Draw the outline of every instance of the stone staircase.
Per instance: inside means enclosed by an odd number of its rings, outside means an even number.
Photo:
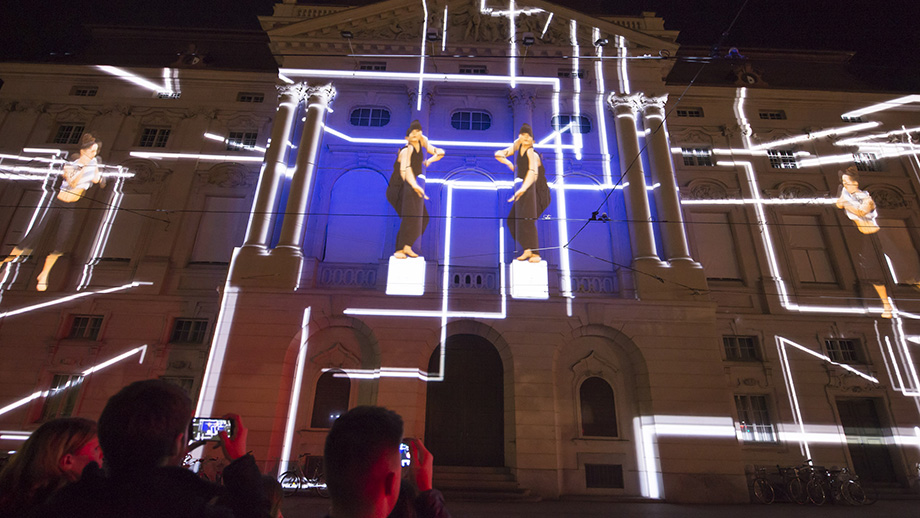
[[[522,488],[511,473],[509,468],[503,467],[470,467],[448,466],[435,466],[433,483],[435,487],[444,493],[446,501],[540,501],[539,497],[532,494],[529,489]]]

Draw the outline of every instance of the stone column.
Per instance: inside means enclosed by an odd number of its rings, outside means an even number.
[[[523,88],[519,87],[511,90],[509,97],[509,103],[512,109],[513,117],[513,138],[517,138],[518,131],[523,123],[533,126],[533,110],[535,106],[535,92],[533,88]]]
[[[646,128],[651,130],[647,142],[653,183],[659,183],[659,188],[654,191],[663,240],[665,256],[671,261],[691,261],[678,193],[678,188],[671,159],[670,145],[664,123],[667,94],[659,97],[644,97],[643,102],[643,112]]]
[[[272,218],[281,181],[286,172],[288,153],[290,149],[289,141],[294,120],[299,104],[306,96],[307,86],[304,82],[293,85],[278,86],[280,101],[272,127],[271,141],[265,154],[265,166],[258,183],[252,212],[243,247],[256,247],[264,249],[268,246]]]
[[[634,261],[650,260],[659,261],[655,244],[642,162],[639,156],[640,150],[636,126],[636,116],[641,105],[640,95],[619,95],[614,93],[609,96],[607,101],[614,114],[621,171],[625,171],[625,179],[628,184],[624,188],[626,206],[629,220],[629,227]]]
[[[325,118],[328,106],[337,94],[331,83],[323,86],[307,88],[307,102],[306,119],[298,151],[297,161],[290,188],[290,192],[278,245],[276,249],[290,249],[295,255],[302,256],[302,241],[307,208],[316,165],[316,161]]]

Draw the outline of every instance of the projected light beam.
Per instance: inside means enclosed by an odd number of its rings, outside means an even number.
[[[56,299],[25,307],[0,313],[0,319],[18,315],[61,304],[74,300],[94,295],[98,295],[118,292],[141,286],[152,285],[152,282],[134,282],[120,286],[96,291],[79,293]]]

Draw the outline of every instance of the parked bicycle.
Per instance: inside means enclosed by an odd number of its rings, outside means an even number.
[[[808,486],[811,476],[809,465],[804,465],[789,467],[783,467],[777,466],[777,472],[768,475],[765,467],[757,468],[752,483],[752,490],[755,501],[764,504],[773,503],[776,498],[795,502],[802,505],[809,501]]]
[[[768,475],[765,467],[756,468],[751,487],[754,500],[759,503],[772,504],[777,497],[801,504],[810,503],[820,506],[829,501],[836,504],[861,505],[874,503],[876,499],[861,486],[856,476],[851,474],[846,468],[829,470],[824,468],[810,466],[810,460],[805,464],[792,467],[777,467],[777,472]]]
[[[857,476],[851,473],[846,467],[838,469],[824,470],[823,481],[830,501],[835,504],[856,505],[866,505],[874,503],[877,499],[873,492],[870,496],[870,492],[863,488],[859,481]]]
[[[285,496],[291,496],[296,494],[302,489],[309,490],[324,498],[329,498],[329,494],[326,483],[322,456],[313,456],[308,453],[304,453],[299,456],[297,461],[290,462],[293,468],[281,474],[279,478]],[[302,465],[298,462],[301,458],[305,458]]]
[[[208,481],[212,481],[212,477],[208,475],[204,469],[205,463],[216,463],[220,459],[212,457],[194,458],[189,452],[185,458],[182,465],[187,469],[194,471],[195,464],[199,466],[196,473],[199,478]],[[222,470],[223,466],[217,466],[213,473],[214,473],[213,483],[222,484]]]

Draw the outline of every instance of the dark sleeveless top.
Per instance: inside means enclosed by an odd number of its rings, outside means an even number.
[[[397,154],[397,158],[395,162],[388,186],[385,193],[386,197],[397,213],[401,213],[402,207],[402,191],[406,183],[402,178],[401,171],[401,166],[399,158],[399,154],[405,148],[401,148]],[[417,151],[412,145],[407,145],[410,149],[410,165],[416,178],[422,174],[423,160],[423,155],[421,145]]]
[[[545,169],[542,163],[542,157],[540,157],[540,163],[537,169],[538,176],[532,187],[536,194],[537,211],[536,216],[541,215],[551,203],[551,195],[545,175]],[[530,163],[526,150],[522,153],[519,149],[516,159],[516,168],[515,166],[516,177],[525,180],[530,167]]]
[[[422,174],[423,158],[423,154],[420,145],[418,150],[414,150],[416,149],[410,145],[410,164],[413,171],[413,174],[417,177]]]

